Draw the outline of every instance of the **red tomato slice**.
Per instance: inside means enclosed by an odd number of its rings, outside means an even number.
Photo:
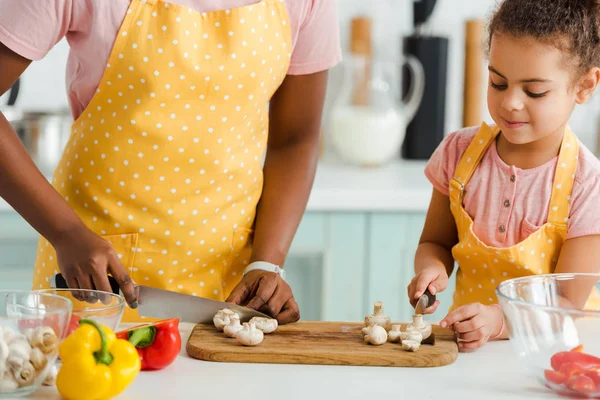
[[[566,382],[567,378],[567,376],[559,372],[551,370],[546,369],[544,372],[545,379],[549,382],[556,384],[562,384]]]
[[[596,391],[596,385],[593,380],[589,377],[584,375],[577,375],[579,376],[574,376],[568,380],[567,379],[566,385],[568,388],[579,393],[584,394],[590,393]]]

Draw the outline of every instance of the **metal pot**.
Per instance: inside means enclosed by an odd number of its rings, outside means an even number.
[[[66,144],[70,136],[73,117],[69,110],[61,110],[54,112],[21,111],[15,106],[21,83],[17,80],[11,89],[8,102],[8,108],[1,110],[14,129],[32,158],[42,173],[46,176],[51,176],[59,162]]]

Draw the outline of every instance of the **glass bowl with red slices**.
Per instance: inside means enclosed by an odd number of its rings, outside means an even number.
[[[507,280],[498,285],[496,292],[504,313],[510,341],[526,371],[546,387],[561,395],[583,398],[600,398],[600,274],[572,273],[538,275]]]
[[[74,331],[79,325],[79,320],[84,319],[90,319],[104,325],[114,331],[116,330],[121,321],[126,302],[123,296],[113,293],[95,290],[81,289],[46,289],[39,292],[47,293],[63,297],[71,301],[72,305],[72,315],[66,332],[64,338]]]

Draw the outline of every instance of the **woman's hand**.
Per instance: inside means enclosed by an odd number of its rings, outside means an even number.
[[[97,235],[86,227],[82,225],[52,244],[56,251],[59,268],[69,287],[70,288],[93,289],[113,293],[108,278],[108,272],[116,279],[127,302],[131,308],[137,308],[137,302],[134,283],[119,259],[111,244]]]
[[[480,303],[474,303],[462,306],[450,313],[439,323],[442,328],[449,327],[457,333],[459,342],[458,345],[460,351],[472,351],[482,346],[489,341],[491,337],[496,337],[502,334],[504,317],[502,309],[496,304],[489,306],[484,305]]]
[[[226,301],[232,303],[244,306],[261,312],[277,319],[279,324],[285,324],[298,321],[300,318],[300,314],[298,306],[293,296],[291,287],[277,274],[273,272],[259,270],[255,270],[246,274],[238,285],[233,290]]]

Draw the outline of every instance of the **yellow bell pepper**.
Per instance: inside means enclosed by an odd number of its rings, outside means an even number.
[[[102,400],[109,399],[117,395],[130,385],[137,376],[141,368],[141,360],[134,345],[125,340],[117,339],[112,330],[91,320],[82,319],[78,328],[62,342],[59,348],[59,354],[62,361],[62,365],[57,376],[56,385],[60,394],[67,400]]]

